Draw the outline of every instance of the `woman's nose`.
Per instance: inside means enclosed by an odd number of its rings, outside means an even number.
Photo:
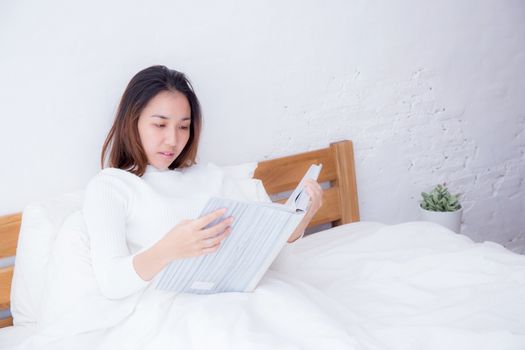
[[[177,140],[176,131],[172,130],[173,131],[168,131],[167,136],[166,134],[165,140],[166,144],[170,145],[171,146],[175,146]]]

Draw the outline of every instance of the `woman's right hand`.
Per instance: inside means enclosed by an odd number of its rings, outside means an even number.
[[[215,252],[219,249],[221,243],[228,235],[231,231],[231,225],[233,221],[233,217],[226,218],[213,226],[205,228],[208,224],[221,217],[227,210],[223,208],[196,219],[192,220],[183,220],[171,229],[157,244],[158,252],[167,262],[176,259],[192,257]]]

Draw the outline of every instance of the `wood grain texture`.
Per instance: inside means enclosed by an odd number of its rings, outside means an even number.
[[[12,256],[16,255],[16,249],[18,241],[18,234],[20,230],[21,221],[22,217],[22,213],[16,213],[14,214],[6,215],[0,217],[0,258]]]
[[[0,320],[0,328],[6,327],[13,326],[13,321],[12,317],[7,317],[9,318],[1,319]]]
[[[16,251],[21,223],[22,217],[22,213],[17,213],[6,215],[0,217],[0,258],[10,257],[16,255]],[[4,268],[0,268],[0,309],[9,309],[10,305],[10,296],[12,280],[14,270],[14,266],[9,266]],[[12,316],[7,318],[0,319],[0,328],[12,326],[13,322]]]
[[[294,189],[311,164],[317,164],[322,163],[323,167],[319,176],[318,182],[332,181],[336,179],[336,171],[334,155],[328,147],[324,149],[317,150],[260,162],[259,162],[253,177],[260,179],[263,183],[266,190],[270,195],[279,193]]]
[[[357,188],[355,170],[355,165],[353,153],[353,144],[349,141],[344,141],[331,144],[336,159],[337,183],[340,189],[341,220],[336,223],[339,224],[343,224],[358,221],[360,220],[358,201]]]
[[[14,268],[14,266],[9,266],[4,268],[0,268],[0,309],[5,309],[9,308],[10,304],[10,295],[11,285]]]

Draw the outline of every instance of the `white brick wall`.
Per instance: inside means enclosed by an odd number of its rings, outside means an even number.
[[[445,180],[454,192],[461,192],[465,210],[462,231],[477,241],[492,240],[525,253],[525,98],[525,3],[521,1],[451,1],[428,2],[408,1],[382,2],[292,0],[284,2],[253,1],[245,2],[204,0],[192,2],[152,0],[146,4],[97,1],[75,5],[59,0],[45,2],[29,1],[6,2],[0,7],[0,101],[3,111],[0,133],[0,156],[6,166],[0,174],[0,214],[18,211],[28,202],[82,187],[98,169],[99,152],[119,97],[132,75],[148,65],[160,63],[187,72],[203,104],[205,123],[200,159],[226,164],[265,159],[326,146],[331,141],[351,138],[354,142],[362,219],[393,223],[418,219],[418,194]]]

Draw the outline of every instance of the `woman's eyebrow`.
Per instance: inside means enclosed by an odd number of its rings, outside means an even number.
[[[172,118],[168,116],[160,115],[154,114],[156,115],[151,115],[152,119],[154,117],[166,120],[172,119]],[[191,117],[183,117],[181,121],[191,120]]]

